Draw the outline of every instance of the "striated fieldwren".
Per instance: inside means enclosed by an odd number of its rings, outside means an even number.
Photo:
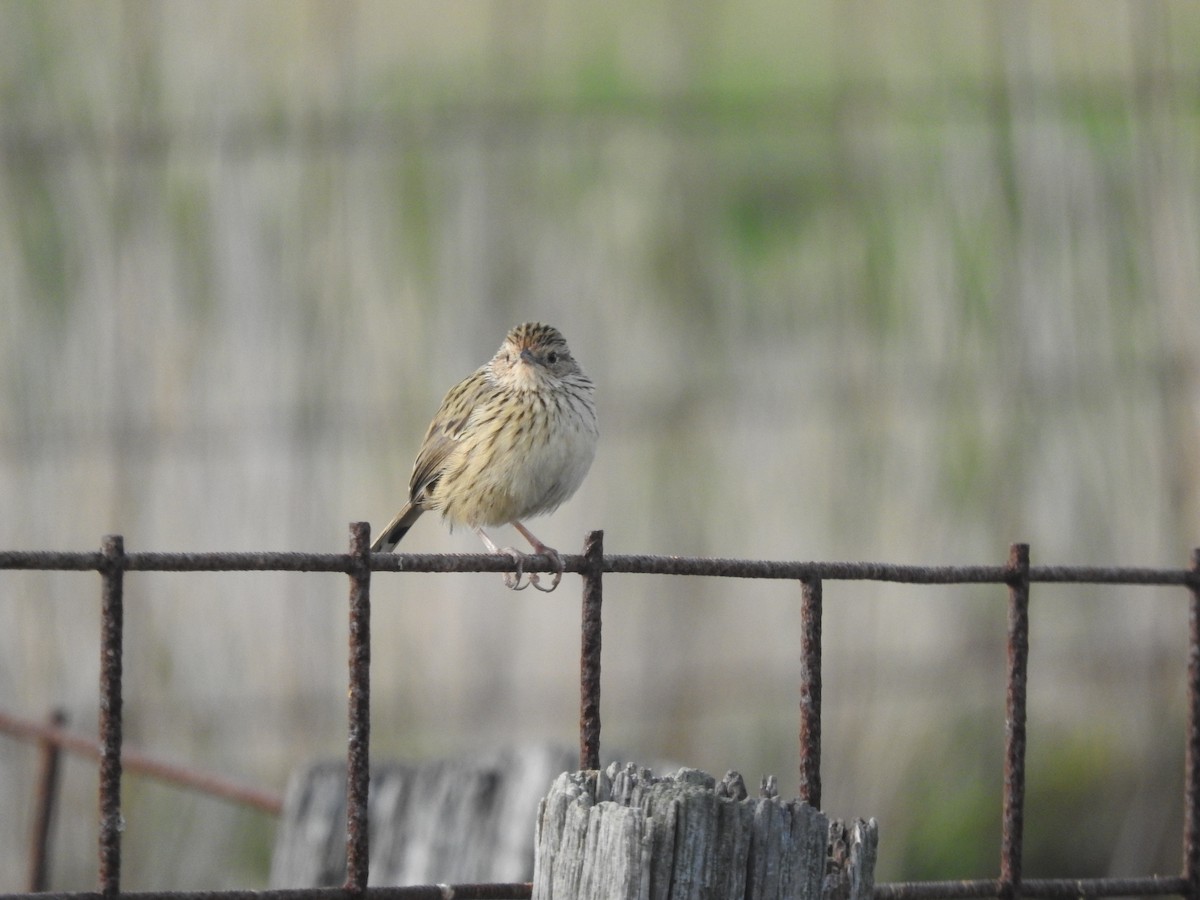
[[[531,583],[540,590],[553,591],[561,580],[562,565],[557,552],[537,539],[520,520],[553,511],[575,493],[592,463],[598,438],[593,383],[579,367],[559,330],[540,323],[526,323],[512,328],[494,357],[448,392],[425,434],[410,478],[408,502],[373,542],[372,551],[391,552],[423,511],[439,511],[449,524],[471,526],[491,552],[511,554],[518,563],[516,573],[506,573],[505,584],[516,591]],[[498,548],[483,528],[510,523],[528,540],[536,552],[548,555],[559,566],[549,587],[542,587],[535,572],[522,584],[521,553],[511,548]]]

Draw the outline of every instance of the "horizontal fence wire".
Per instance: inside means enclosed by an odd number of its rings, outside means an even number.
[[[71,900],[166,897],[172,900],[414,900],[456,898],[463,900],[523,900],[532,894],[531,883],[367,887],[369,743],[370,589],[372,572],[477,572],[556,572],[556,560],[533,554],[518,561],[505,554],[371,554],[367,523],[351,524],[350,553],[246,552],[126,552],[120,536],[106,536],[99,552],[0,551],[0,570],[96,571],[102,576],[100,739],[89,751],[100,760],[100,892],[38,893],[37,898]],[[1013,544],[1006,565],[922,566],[858,562],[801,562],[642,555],[605,555],[602,531],[589,534],[582,555],[561,555],[562,571],[582,574],[581,645],[580,767],[599,766],[601,610],[603,574],[629,574],[791,580],[801,586],[800,778],[802,799],[820,806],[821,664],[822,582],[827,581],[871,581],[911,584],[1000,584],[1008,586],[1009,610],[1003,813],[999,879],[886,883],[874,886],[875,900],[948,900],[954,898],[1177,896],[1197,900],[1200,883],[1200,550],[1194,551],[1190,568],[1030,566],[1028,545]],[[121,818],[119,804],[122,763],[137,769],[136,757],[121,748],[122,594],[124,572],[276,571],[341,573],[350,576],[349,743],[347,762],[347,878],[342,888],[201,892],[121,892],[119,883]],[[1024,879],[1022,872],[1025,758],[1025,701],[1028,667],[1030,585],[1037,583],[1184,586],[1190,591],[1190,638],[1187,671],[1189,705],[1184,806],[1183,872],[1180,876],[1078,879]],[[0,714],[0,728],[78,751],[78,740],[56,725],[39,725]],[[34,896],[29,894],[0,894],[0,900]]]
[[[1023,879],[1020,884],[1019,896],[1030,898],[1046,898],[1050,900],[1091,897],[1193,896],[1189,881],[1183,877],[1145,876],[1122,878],[1058,879]],[[969,900],[973,898],[992,898],[1005,895],[1006,884],[1003,879],[986,880],[901,882],[875,885],[874,900]]]
[[[129,900],[237,900],[527,900],[532,894],[532,883],[501,883],[469,884],[439,884],[393,887],[370,887],[357,891],[351,891],[345,888],[303,888],[262,890],[120,892],[120,896]],[[0,894],[0,900],[109,900],[113,896],[97,891],[93,892],[48,892],[35,894]]]
[[[1022,897],[1067,900],[1078,897],[1187,896],[1187,882],[1185,878],[1148,876],[1139,878],[1056,879],[1029,879],[1022,882]],[[449,897],[458,900],[524,900],[532,896],[532,883],[493,884],[428,885],[397,887],[370,887],[355,896],[368,900],[444,900]],[[874,894],[875,900],[951,900],[996,897],[1002,884],[998,880],[904,882],[877,885]],[[147,892],[122,892],[121,896],[133,900],[167,897],[171,900],[348,900],[348,892],[339,888],[301,888],[280,890],[207,892],[197,891]],[[105,900],[101,892],[49,893],[36,894],[38,900]],[[29,894],[0,894],[0,900],[29,900]]]
[[[916,584],[1008,584],[1015,575],[1005,565],[929,566],[855,562],[807,562],[616,554],[603,556],[600,565],[602,574],[636,574],[790,580],[853,580]],[[192,572],[274,571],[352,573],[360,563],[354,554],[283,552],[203,552],[187,553],[131,552],[118,562],[125,571]],[[1028,571],[1029,583],[1099,584],[1157,586],[1190,586],[1200,584],[1200,576],[1188,568],[1061,566],[1031,566]],[[507,555],[479,554],[399,554],[372,554],[367,565],[372,572],[459,573],[516,572],[516,562]],[[108,565],[100,552],[0,551],[0,570],[102,571]],[[584,554],[560,554],[564,572],[583,574],[594,571],[594,563]],[[522,563],[523,571],[552,572],[558,569],[548,557],[531,553]]]

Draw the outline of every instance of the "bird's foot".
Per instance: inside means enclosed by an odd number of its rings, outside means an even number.
[[[516,562],[516,571],[504,573],[505,586],[514,591],[523,590],[532,585],[535,589],[547,593],[552,592],[558,587],[565,569],[559,553],[553,548],[544,545],[536,549],[537,553],[549,557],[554,567],[552,582],[547,586],[542,586],[540,574],[536,572],[524,573],[523,564],[531,556],[510,547],[501,548],[500,552],[509,554]]]
[[[554,591],[560,583],[564,570],[564,565],[558,552],[541,541],[519,521],[514,521],[513,525],[529,542],[534,549],[536,553],[548,556],[554,566],[553,579],[549,587],[541,586],[538,573],[530,573],[529,578],[534,587],[540,591],[548,593]]]
[[[526,555],[511,547],[505,547],[498,551],[510,555],[516,563],[515,572],[503,572],[505,586],[514,591],[525,590],[531,583],[537,586],[537,576],[534,572],[529,575],[529,580],[522,582],[524,576],[523,565]]]
[[[545,545],[537,547],[538,552],[549,557],[554,567],[553,579],[548,587],[542,587],[538,573],[529,573],[529,581],[537,590],[548,593],[554,591],[560,583],[564,570],[564,565],[558,552],[554,549]]]
[[[490,552],[497,554],[506,554],[512,557],[516,564],[515,572],[503,572],[505,586],[514,591],[524,590],[530,583],[534,583],[536,576],[531,574],[530,580],[522,582],[524,577],[523,566],[526,555],[511,547],[500,548],[481,527],[475,527],[476,532]]]
[[[514,526],[523,534],[533,547],[536,553],[548,556],[553,567],[553,579],[548,587],[542,585],[539,573],[525,573],[522,568],[528,555],[509,547],[499,548],[482,528],[476,527],[475,531],[491,552],[509,554],[516,563],[516,571],[503,573],[505,586],[514,591],[523,590],[532,584],[537,590],[547,593],[554,591],[560,583],[565,568],[559,552],[540,541],[519,522],[513,522]]]

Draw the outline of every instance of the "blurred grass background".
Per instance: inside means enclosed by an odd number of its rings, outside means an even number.
[[[444,390],[490,356],[511,324],[537,318],[560,326],[598,387],[603,443],[588,482],[537,534],[567,552],[600,527],[610,552],[933,563],[1001,563],[1011,541],[1030,541],[1034,563],[1183,565],[1200,538],[1200,9],[1192,2],[614,2],[81,2],[0,2],[0,547],[85,550],[117,531],[131,550],[342,550],[350,520],[387,521],[402,501],[418,441]],[[880,818],[882,879],[981,877],[997,873],[1004,693],[1004,589],[828,584],[825,593],[825,805],[833,815]],[[1084,876],[1179,871],[1186,615],[1182,591],[1034,588],[1026,876]],[[132,575],[126,579],[126,739],[148,752],[281,788],[292,768],[344,750],[345,578],[332,575]],[[715,772],[776,773],[789,794],[796,784],[798,593],[795,585],[613,576],[606,590],[604,745],[634,759],[671,758]],[[374,757],[422,758],[532,739],[575,740],[578,605],[570,578],[553,597],[508,594],[497,577],[405,575],[374,582]],[[0,706],[37,718],[61,703],[79,728],[95,728],[99,583],[93,574],[3,572],[0,581]],[[273,822],[131,777],[124,788],[126,889],[262,887]],[[95,886],[95,766],[68,762],[50,882],[56,890]],[[36,754],[29,747],[0,739],[0,890],[21,888]],[[475,540],[425,519],[406,540],[409,551],[476,551]]]

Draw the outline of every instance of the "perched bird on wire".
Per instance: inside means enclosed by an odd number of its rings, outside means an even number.
[[[547,324],[527,323],[513,327],[492,359],[448,392],[426,433],[414,465],[407,503],[373,542],[372,551],[390,553],[424,511],[439,511],[449,524],[471,526],[492,553],[509,553],[517,562],[517,572],[505,574],[505,585],[517,591],[531,584],[547,593],[558,587],[563,571],[559,553],[536,538],[520,520],[553,511],[576,492],[592,463],[598,438],[593,384],[577,364],[560,332]],[[511,548],[498,548],[483,528],[511,523],[539,553],[549,556],[558,567],[550,587],[542,587],[535,572],[523,583],[521,565],[524,555]]]

